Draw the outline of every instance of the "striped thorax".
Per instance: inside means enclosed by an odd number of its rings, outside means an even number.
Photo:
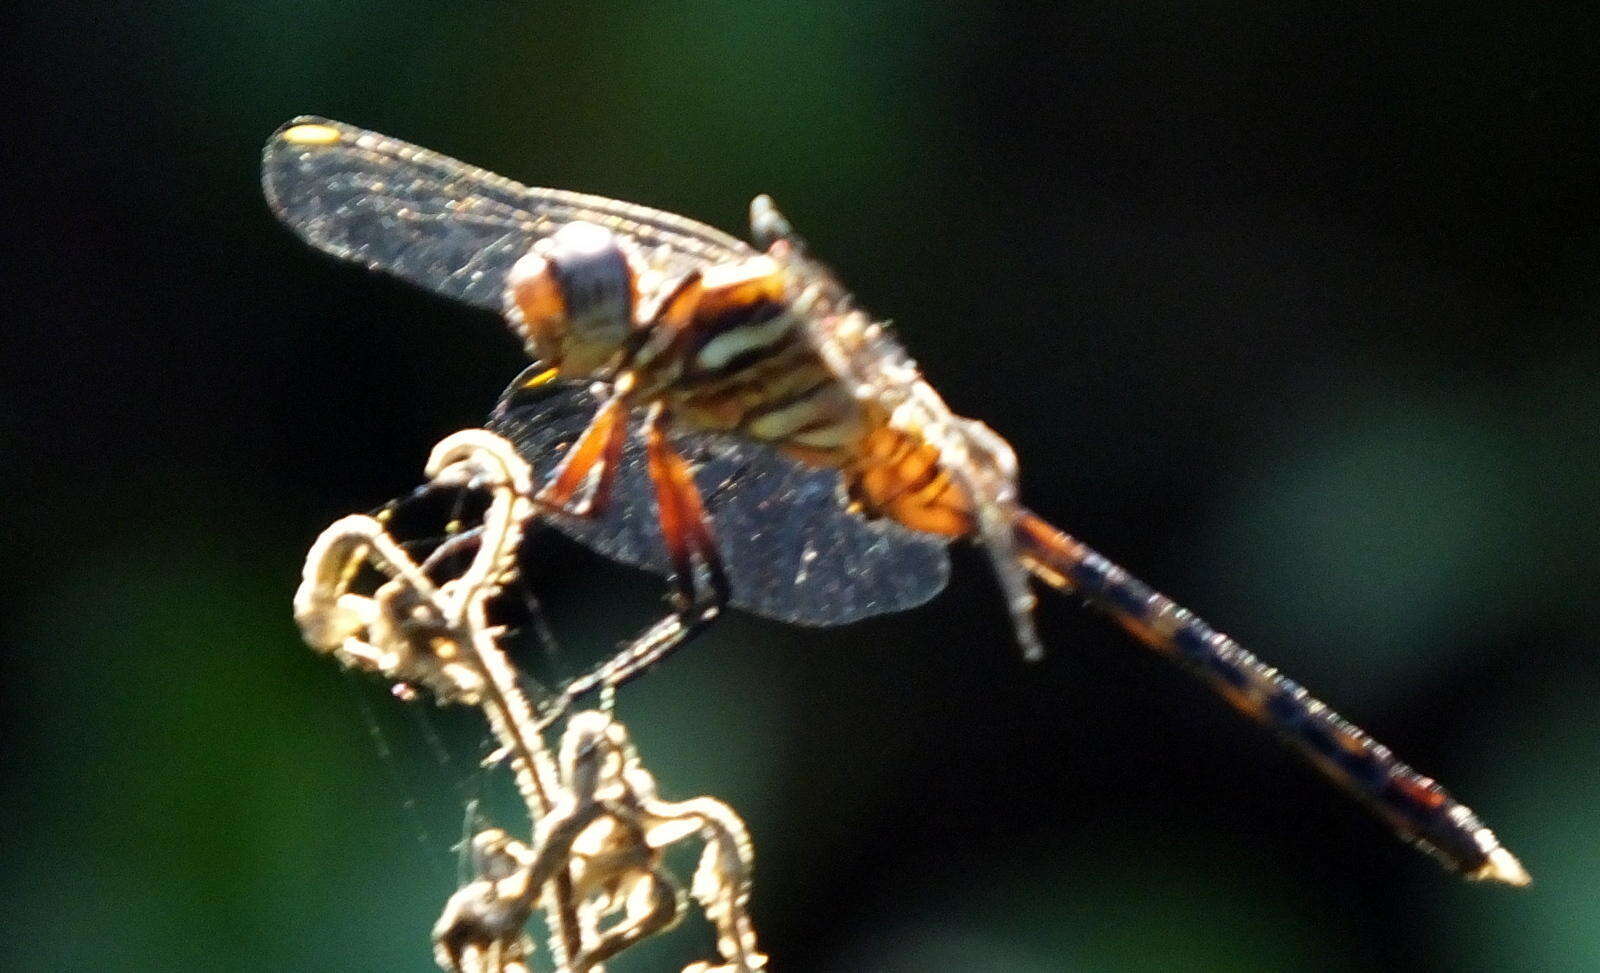
[[[675,281],[651,280],[627,242],[593,224],[573,223],[542,242],[512,268],[507,282],[507,317],[533,354],[568,377],[612,379],[628,373],[629,396],[638,405],[661,403],[681,426],[703,432],[731,434],[773,446],[809,465],[841,469],[850,501],[868,516],[886,517],[923,532],[960,536],[974,529],[969,503],[941,460],[940,451],[917,425],[900,422],[875,389],[858,384],[829,359],[810,331],[814,317],[831,315],[854,326],[860,312],[817,307],[815,295],[797,292],[785,261],[769,254],[711,266]]]

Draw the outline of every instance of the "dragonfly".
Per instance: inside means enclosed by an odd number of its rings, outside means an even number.
[[[729,605],[793,624],[829,626],[912,608],[933,598],[948,582],[948,544],[969,540],[988,553],[1025,658],[1044,654],[1034,623],[1033,580],[1097,607],[1144,645],[1186,667],[1240,713],[1266,726],[1326,775],[1356,795],[1398,834],[1467,878],[1526,886],[1530,874],[1467,806],[1229,637],[1021,504],[1014,450],[987,425],[952,413],[887,326],[866,312],[764,195],[751,203],[751,243],[682,216],[593,194],[527,186],[412,144],[332,120],[306,115],[281,126],[263,149],[263,188],[275,216],[314,248],[503,317],[534,363],[504,392],[487,424],[528,459],[543,483],[534,499],[546,522],[609,558],[667,576],[673,585],[674,624],[578,681],[580,689],[615,685],[659,661]]]

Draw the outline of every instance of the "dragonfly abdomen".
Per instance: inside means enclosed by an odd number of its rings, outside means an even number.
[[[847,494],[868,516],[886,517],[917,531],[951,537],[966,537],[976,529],[971,500],[955,483],[937,448],[917,434],[884,423],[876,426],[861,440],[854,455],[843,467]]]
[[[1273,729],[1320,770],[1361,797],[1398,832],[1470,878],[1527,884],[1526,871],[1474,814],[1436,783],[1399,760],[1391,751],[1230,638],[1091,549],[1033,515],[1025,514],[1017,524],[1019,544],[1032,572],[1050,585],[1077,593],[1106,612],[1144,644],[1180,662],[1203,679],[1240,712]]]

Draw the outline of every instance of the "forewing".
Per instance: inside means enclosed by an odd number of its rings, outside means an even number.
[[[921,605],[945,586],[949,569],[945,541],[885,522],[872,522],[845,509],[839,500],[837,471],[805,468],[769,448],[731,437],[690,434],[677,437],[677,445],[696,467],[696,478],[713,525],[732,589],[731,603],[754,613],[792,623],[821,626],[840,624]],[[553,521],[562,532],[613,559],[667,576],[670,568],[657,521],[655,501],[639,436],[629,435],[610,506],[599,519],[558,518]],[[513,441],[541,477],[547,477],[594,414],[598,401],[586,386],[555,384],[510,394],[490,421],[489,428]]]
[[[728,234],[675,214],[589,194],[527,186],[414,145],[334,121],[308,116],[292,120],[273,135],[263,151],[263,187],[270,206],[282,221],[319,250],[405,280],[439,294],[500,312],[506,272],[536,241],[572,221],[594,222],[630,238],[656,269],[675,276],[702,264],[749,257],[752,248]]]

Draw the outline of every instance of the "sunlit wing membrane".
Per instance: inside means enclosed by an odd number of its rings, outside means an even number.
[[[805,468],[767,447],[737,439],[688,434],[678,438],[677,446],[696,467],[696,479],[714,526],[722,559],[732,586],[731,604],[761,615],[796,624],[833,625],[919,606],[945,587],[950,569],[944,541],[884,522],[870,522],[840,505],[837,471]],[[550,518],[561,531],[610,558],[666,575],[670,573],[641,442],[630,436],[608,510],[596,521],[568,517]],[[488,427],[513,441],[541,477],[547,478],[598,407],[595,397],[583,386],[558,383],[510,393]]]
[[[678,275],[697,265],[746,257],[755,252],[740,240],[704,224],[651,208],[581,193],[527,186],[411,144],[334,121],[308,116],[287,123],[269,141],[263,153],[263,185],[269,205],[282,221],[319,250],[405,280],[443,296],[500,312],[505,273],[538,239],[575,220],[595,223],[630,238],[659,271]]]

